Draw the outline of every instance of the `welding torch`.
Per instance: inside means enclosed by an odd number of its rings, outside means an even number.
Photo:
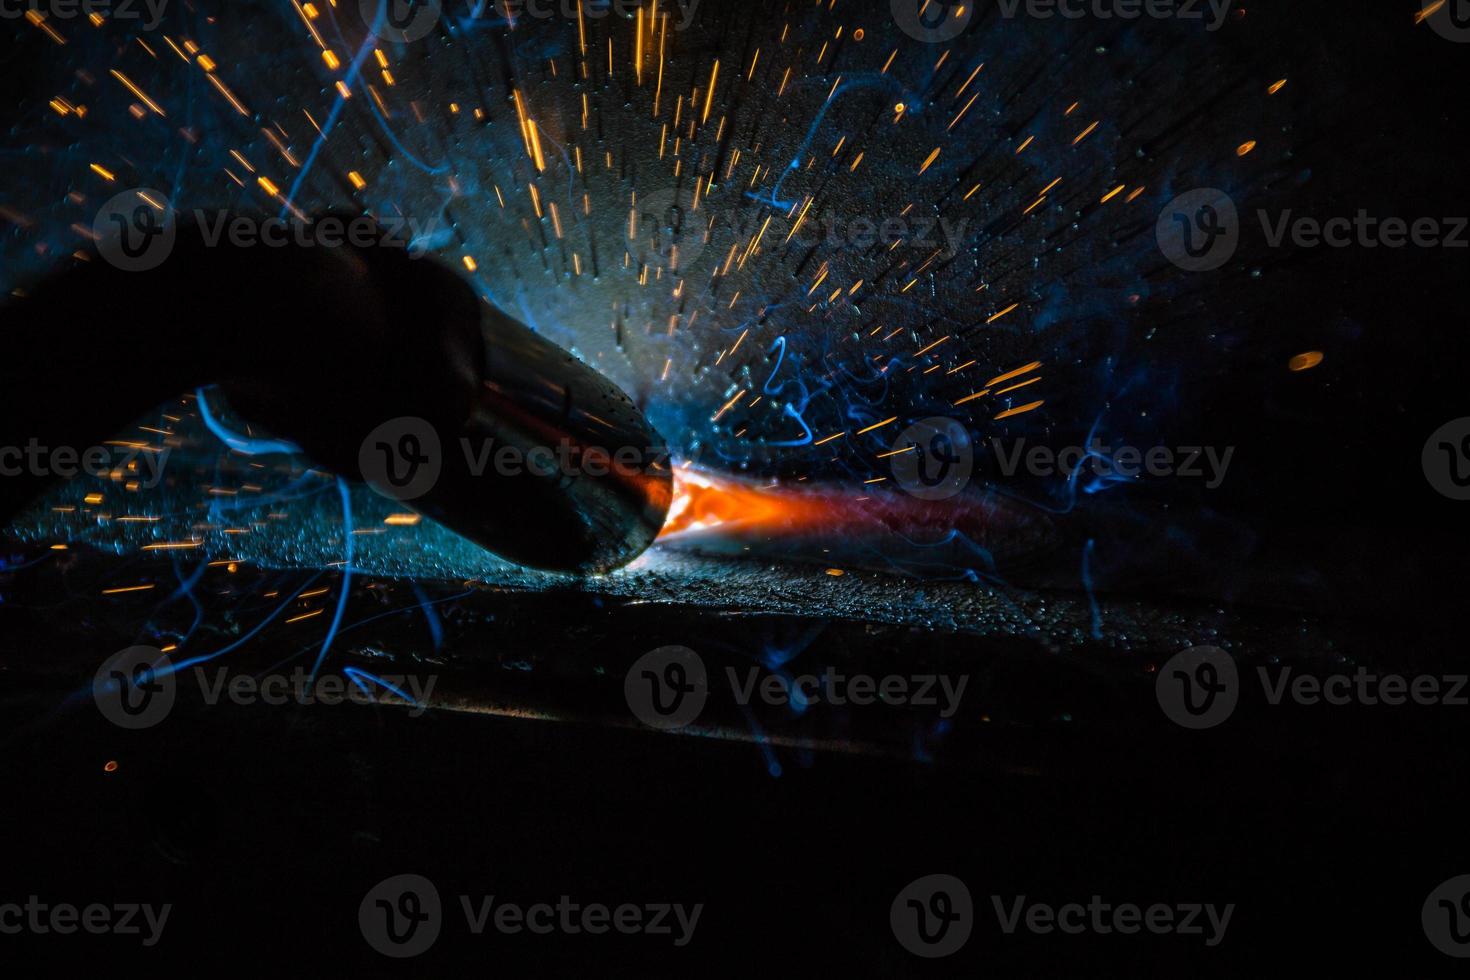
[[[672,469],[662,440],[629,397],[596,371],[482,299],[458,273],[381,231],[370,241],[324,243],[300,240],[248,247],[180,224],[163,261],[141,270],[110,261],[107,241],[77,254],[64,269],[13,295],[0,312],[9,356],[0,365],[0,386],[9,404],[0,421],[0,445],[94,446],[161,403],[202,386],[219,386],[233,413],[301,449],[313,462],[338,475],[359,480],[512,562],[552,571],[588,574],[616,569],[647,549],[662,528],[672,497]],[[45,474],[25,473],[0,481],[0,519],[10,520],[47,487]],[[521,460],[542,461],[509,469],[475,464],[476,453],[458,451],[461,445],[513,450]]]

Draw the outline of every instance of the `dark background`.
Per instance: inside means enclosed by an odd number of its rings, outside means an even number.
[[[913,974],[1279,974],[1358,968],[1437,976],[1459,966],[1430,948],[1419,925],[1420,903],[1439,881],[1470,870],[1463,820],[1466,709],[1283,711],[1205,733],[1180,732],[1150,711],[1148,684],[1104,697],[1085,732],[1036,728],[1021,746],[981,740],[934,762],[832,753],[772,778],[747,745],[566,722],[441,713],[415,724],[388,710],[318,712],[231,709],[176,715],[166,727],[125,739],[90,712],[59,728],[42,724],[66,684],[36,680],[28,660],[83,665],[92,650],[4,607],[7,738],[0,761],[3,898],[36,892],[53,901],[173,901],[177,906],[160,949],[137,952],[115,938],[0,937],[6,960],[40,976],[55,963],[176,973],[324,969],[360,973],[516,970],[534,975]],[[1470,411],[1464,380],[1466,251],[1318,249],[1275,274],[1224,383],[1184,414],[1206,443],[1245,445],[1219,508],[1261,536],[1246,562],[1254,572],[1311,567],[1324,577],[1329,631],[1368,647],[1380,665],[1462,672],[1465,506],[1442,498],[1425,483],[1418,456],[1430,431]],[[1314,178],[1297,200],[1301,214],[1463,215],[1464,84],[1470,49],[1409,25],[1413,3],[1250,4],[1257,58],[1277,52],[1293,84],[1313,85],[1295,150]],[[445,935],[423,959],[391,965],[368,950],[356,931],[356,901],[375,881],[412,870],[436,880],[443,895],[492,893],[523,903],[550,899],[706,903],[692,947],[674,951],[647,937],[547,939]],[[988,912],[989,894],[1069,901],[1237,903],[1225,945],[1208,951],[1197,938],[1001,936]],[[926,964],[906,954],[888,932],[888,903],[907,881],[935,872],[958,874],[976,897],[981,925],[953,959]],[[570,597],[522,642],[575,644],[553,621],[586,621],[614,649],[650,649],[660,638],[658,621],[602,619]],[[1292,353],[1321,348],[1327,360],[1302,379],[1281,370]],[[1039,646],[1013,655],[1034,658],[1043,688],[1057,654]],[[29,66],[7,53],[4,74],[25,91]],[[895,656],[924,647],[923,634],[892,646]],[[108,776],[101,762],[122,756],[124,769]],[[812,656],[849,656],[850,642]]]

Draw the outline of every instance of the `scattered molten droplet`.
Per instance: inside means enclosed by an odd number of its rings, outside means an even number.
[[[114,760],[109,760],[103,767],[104,771],[108,773],[112,773],[118,771],[118,763]]]
[[[845,573],[843,569],[835,568],[828,568],[825,573],[830,576],[837,577],[844,575]]]
[[[1236,152],[1239,157],[1243,157],[1247,155],[1255,149],[1257,145],[1256,140],[1248,140],[1238,146]]]
[[[1305,371],[1315,367],[1321,363],[1324,357],[1322,351],[1309,351],[1293,356],[1290,360],[1288,366],[1290,371],[1295,372]]]

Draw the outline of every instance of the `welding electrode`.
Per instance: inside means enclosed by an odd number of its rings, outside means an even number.
[[[478,298],[458,274],[397,244],[232,246],[223,238],[208,246],[201,229],[180,227],[168,258],[150,271],[121,271],[94,253],[0,309],[0,324],[10,356],[0,366],[6,409],[0,416],[0,445],[92,446],[159,404],[199,386],[220,384],[232,409],[339,475],[370,481],[376,488],[510,561],[553,571],[600,573],[626,564],[648,547],[661,529],[672,497],[672,473],[662,441],[630,399],[599,373]],[[10,518],[45,487],[43,475],[0,480],[0,518]]]

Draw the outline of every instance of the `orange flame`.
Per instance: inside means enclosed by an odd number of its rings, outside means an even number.
[[[821,497],[796,494],[773,487],[757,487],[741,483],[733,479],[678,466],[675,471],[674,496],[660,539],[669,538],[682,533],[714,530],[796,530],[807,529],[832,520],[834,503]]]

